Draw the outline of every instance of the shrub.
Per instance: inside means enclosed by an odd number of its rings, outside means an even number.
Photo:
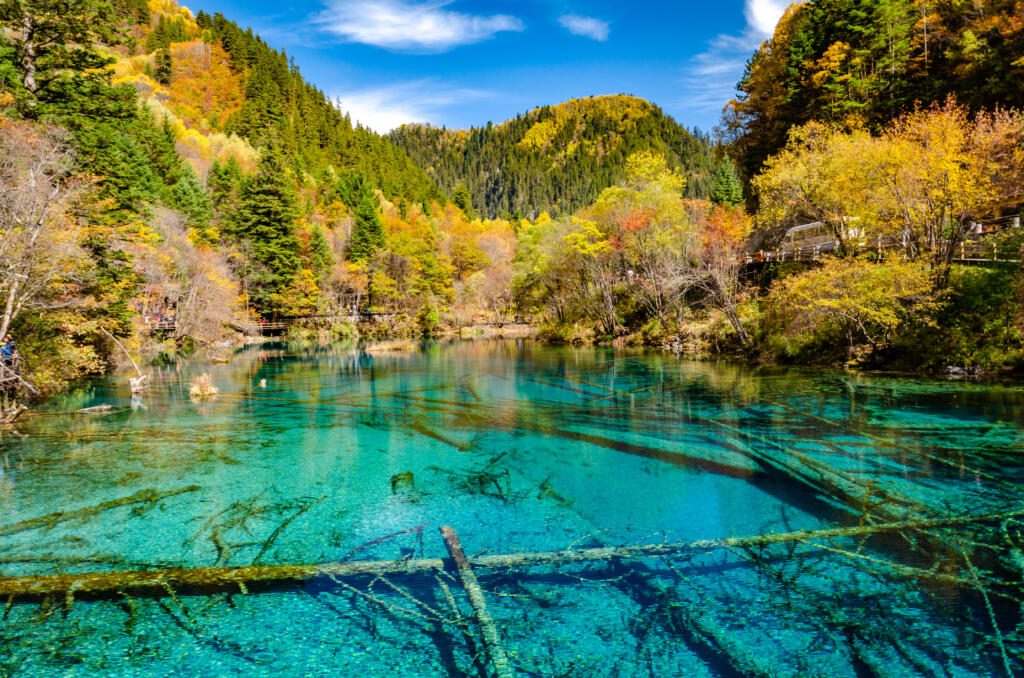
[[[844,348],[847,360],[860,356],[861,360],[890,345],[897,331],[907,322],[926,317],[935,306],[936,295],[929,272],[924,264],[912,262],[888,262],[881,264],[855,258],[839,259],[829,258],[819,267],[779,281],[772,286],[767,300],[766,337],[768,350],[780,357],[806,359],[815,362],[840,359]]]

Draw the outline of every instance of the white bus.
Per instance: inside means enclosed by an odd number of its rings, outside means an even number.
[[[787,230],[783,238],[781,248],[785,251],[804,251],[829,252],[837,249],[839,244],[831,227],[823,222],[818,221],[793,227]],[[863,244],[864,234],[864,229],[851,227],[849,222],[856,221],[857,217],[844,217],[844,240],[850,244]]]

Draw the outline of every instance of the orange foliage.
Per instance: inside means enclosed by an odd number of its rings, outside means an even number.
[[[739,247],[745,243],[750,234],[752,226],[752,220],[743,207],[729,207],[717,204],[706,218],[706,225],[701,234],[702,245],[706,248],[717,246]]]
[[[219,44],[208,44],[200,40],[172,44],[170,49],[173,63],[173,74],[171,82],[169,108],[190,127],[200,127],[207,124],[215,129],[223,129],[230,116],[241,108],[244,96],[241,77],[231,69],[229,57]]]
[[[656,213],[654,209],[648,207],[635,210],[627,214],[622,220],[620,225],[625,232],[635,232],[646,229],[650,224]]]

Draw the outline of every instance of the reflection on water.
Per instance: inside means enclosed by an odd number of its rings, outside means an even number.
[[[5,576],[165,567],[321,562],[447,556],[436,528],[453,525],[470,555],[699,540],[950,516],[1004,513],[1021,509],[1024,391],[1016,387],[893,379],[680,361],[665,355],[494,342],[433,345],[415,353],[364,353],[349,347],[251,349],[227,365],[179,365],[156,371],[149,391],[133,399],[124,380],[102,382],[55,401],[0,442],[0,571]],[[1022,523],[1014,516],[953,529],[905,530],[877,538],[841,537],[677,553],[670,558],[477,572],[513,668],[526,675],[987,675],[1021,670]],[[445,573],[360,581],[320,580],[258,592],[145,598],[117,594],[63,608],[60,601],[15,601],[0,628],[0,674],[135,675],[475,675],[473,652],[444,589],[469,617],[458,579]],[[207,370],[221,394],[211,402],[191,403],[187,384]],[[170,493],[158,500],[117,504],[144,491]],[[104,414],[78,414],[78,408],[112,404]],[[61,510],[78,513],[30,523]]]

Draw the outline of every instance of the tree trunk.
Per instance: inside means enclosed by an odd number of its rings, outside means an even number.
[[[37,598],[56,595],[81,594],[96,596],[150,595],[167,596],[176,588],[198,591],[221,590],[253,584],[268,584],[303,581],[318,577],[335,578],[419,573],[440,571],[446,567],[445,559],[434,559],[340,562],[305,565],[256,565],[229,567],[223,566],[25,576],[0,578],[0,598],[20,597]],[[465,557],[472,568],[501,569],[561,565],[618,559],[629,560],[691,555],[715,550],[755,547],[823,539],[856,538],[999,522],[1024,517],[1024,509],[1002,513],[904,521],[815,530],[805,530],[679,543],[664,543],[634,546],[608,547]],[[923,577],[936,574],[922,570]],[[189,487],[175,493],[198,489]]]
[[[34,24],[29,12],[24,12],[22,19],[23,40],[21,60],[22,72],[22,84],[29,93],[35,96],[38,89],[36,78],[36,47],[34,39]]]
[[[18,290],[20,286],[20,280],[15,278],[11,286],[5,306],[3,318],[0,322],[0,341],[5,337],[13,320],[15,303]]]

